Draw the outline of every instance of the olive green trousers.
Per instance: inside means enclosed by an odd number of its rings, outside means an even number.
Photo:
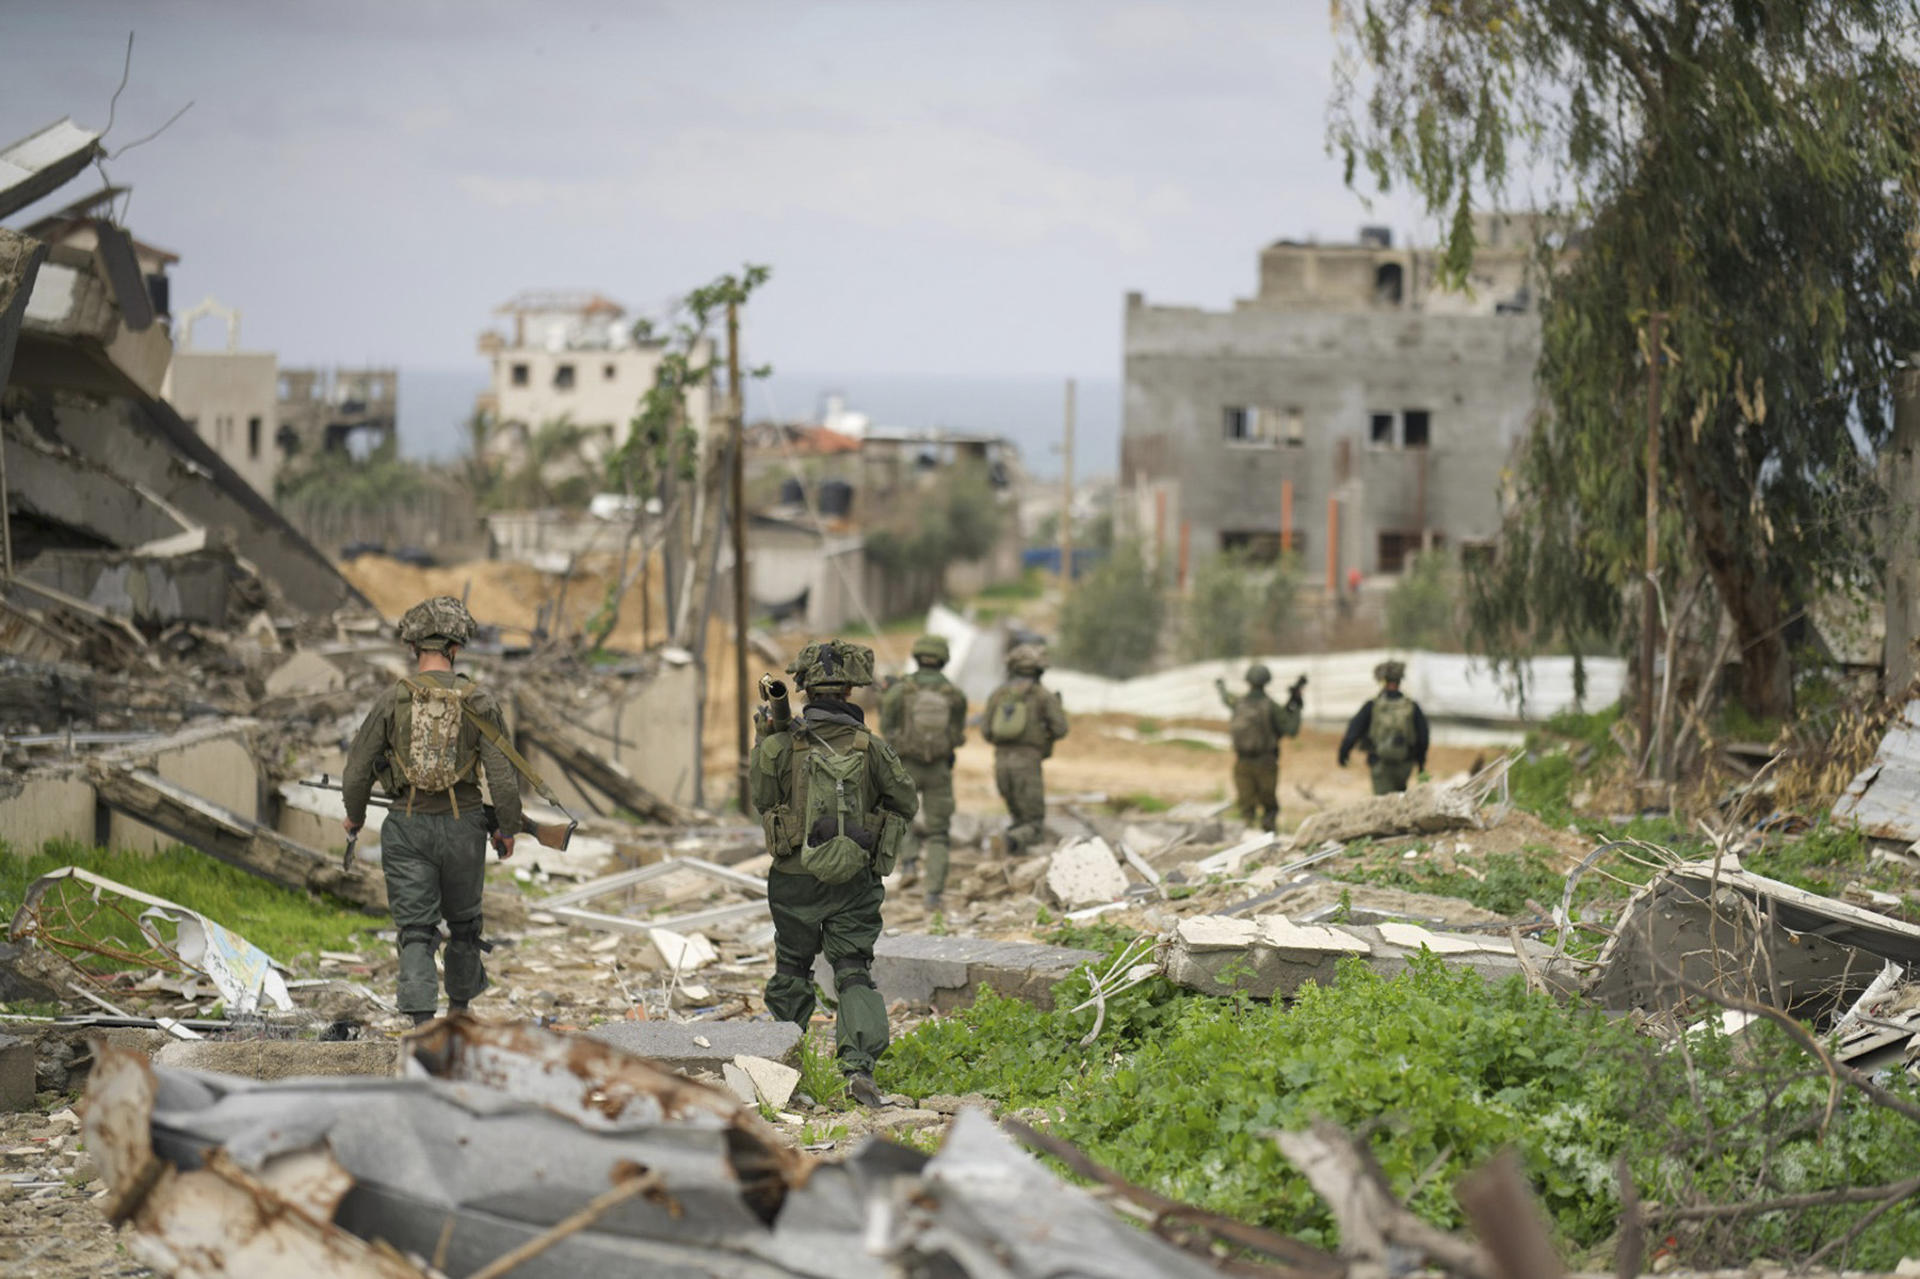
[[[904,759],[902,761],[920,795],[917,825],[925,829],[909,847],[902,861],[908,868],[918,865],[925,891],[930,895],[943,893],[949,871],[951,822],[955,808],[952,766],[944,760],[928,763]]]
[[[843,1072],[870,1071],[889,1043],[889,1025],[885,1004],[870,975],[874,946],[881,932],[885,890],[879,876],[869,870],[842,884],[827,885],[808,873],[788,873],[777,868],[768,875],[768,901],[775,930],[775,971],[765,987],[766,1007],[775,1017],[807,1028],[816,1005],[813,971],[815,956],[824,955],[834,974],[838,1003],[835,1029],[838,1061]]]
[[[398,934],[399,966],[397,1002],[402,1013],[434,1013],[440,987],[433,954],[439,942],[438,925],[444,917],[451,933],[444,959],[446,993],[451,1001],[468,1002],[489,986],[481,951],[483,893],[488,839],[484,813],[477,806],[459,816],[391,813],[381,827],[381,855],[390,908]]]

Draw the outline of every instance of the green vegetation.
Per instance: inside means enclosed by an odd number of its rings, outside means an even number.
[[[913,489],[908,504],[884,517],[883,526],[868,534],[865,545],[868,555],[887,572],[897,574],[926,574],[937,578],[950,564],[983,559],[996,544],[1006,513],[984,465],[956,465],[943,474],[941,482],[935,489]]]
[[[1169,802],[1149,792],[1139,791],[1110,797],[1108,807],[1117,814],[1132,811],[1147,813],[1161,813],[1169,810],[1172,806]]]
[[[1117,544],[1112,555],[1076,583],[1062,610],[1057,653],[1061,665],[1116,678],[1127,678],[1144,670],[1157,651],[1166,607],[1164,584],[1136,541]]]
[[[1137,940],[1140,936],[1137,930],[1119,924],[1097,920],[1087,924],[1063,924],[1043,934],[1041,940],[1055,946],[1112,953]]]
[[[1181,615],[1180,640],[1181,656],[1194,661],[1236,657],[1277,650],[1285,645],[1294,616],[1301,575],[1297,557],[1289,556],[1277,563],[1263,563],[1235,551],[1203,558],[1194,573]]]
[[[1505,1145],[1517,1147],[1563,1247],[1574,1255],[1604,1247],[1618,1223],[1614,1163],[1624,1155],[1644,1198],[1667,1202],[1729,1202],[1898,1180],[1910,1172],[1911,1128],[1847,1093],[1823,1141],[1818,1134],[1827,1086],[1805,1056],[1770,1026],[1755,1028],[1738,1046],[1710,1034],[1694,1038],[1686,1054],[1666,1053],[1627,1023],[1530,993],[1516,980],[1496,988],[1427,956],[1393,979],[1350,960],[1333,987],[1306,985],[1292,1005],[1183,995],[1159,979],[1109,999],[1101,1040],[1079,1048],[1095,1012],[1068,1012],[1088,994],[1084,972],[1057,988],[1053,1012],[986,993],[969,1010],[924,1024],[897,1043],[882,1067],[885,1086],[917,1096],[978,1091],[1010,1106],[1043,1108],[1054,1132],[1137,1184],[1327,1246],[1335,1232],[1322,1202],[1282,1157],[1270,1135],[1324,1118],[1365,1133],[1394,1190],[1428,1221],[1452,1230],[1462,1224],[1452,1184]],[[1729,1248],[1739,1257],[1801,1255],[1844,1232],[1868,1208],[1849,1204],[1741,1221],[1736,1237],[1705,1231],[1679,1233],[1677,1261],[1708,1265]],[[1908,1203],[1868,1228],[1843,1260],[1847,1266],[1886,1267],[1920,1243],[1920,1209]],[[1769,1160],[1726,1157],[1765,1146]]]
[[[1658,490],[1660,578],[1674,584],[1703,568],[1735,631],[1739,702],[1763,721],[1792,715],[1795,665],[1788,625],[1811,600],[1839,589],[1876,589],[1885,548],[1878,518],[1888,501],[1874,470],[1892,435],[1890,385],[1920,338],[1920,275],[1909,269],[1920,204],[1913,139],[1920,134],[1920,77],[1913,7],[1846,0],[1713,0],[1671,5],[1597,6],[1589,0],[1539,0],[1522,6],[1363,0],[1336,13],[1343,67],[1329,118],[1350,182],[1372,191],[1404,186],[1446,230],[1438,268],[1454,284],[1489,269],[1475,254],[1483,237],[1528,243],[1535,256],[1527,283],[1541,312],[1540,409],[1513,464],[1496,551],[1469,576],[1473,639],[1504,658],[1519,658],[1555,636],[1619,636],[1644,569],[1645,441],[1653,317],[1659,315]],[[1544,215],[1502,225],[1473,212],[1526,206]]]
[[[818,1047],[810,1036],[800,1042],[798,1065],[802,1077],[796,1089],[812,1098],[818,1108],[833,1111],[843,1111],[851,1108],[846,1079],[841,1072],[832,1049]]]
[[[123,850],[104,850],[64,841],[51,841],[30,857],[19,857],[0,844],[0,909],[10,915],[21,903],[33,879],[72,864],[144,892],[191,908],[247,939],[283,964],[326,950],[356,950],[383,921],[362,913],[351,904],[282,888],[180,845],[151,856]],[[147,948],[131,921],[144,907],[128,902],[125,916],[111,910],[85,911],[78,904],[92,894],[90,885],[57,885],[53,892],[72,896],[78,916],[90,916],[85,932],[94,940],[117,939],[125,949],[137,951]]]
[[[1461,633],[1458,603],[1461,597],[1459,574],[1452,554],[1442,550],[1416,553],[1386,598],[1385,629],[1389,644],[1402,648],[1456,651]]]
[[[331,449],[291,463],[279,471],[275,485],[276,503],[309,511],[340,514],[384,511],[413,502],[434,487],[433,473],[421,464],[399,458],[396,442],[389,441],[361,460],[344,449]]]
[[[987,586],[978,593],[975,599],[997,601],[1028,601],[1040,598],[1044,594],[1046,574],[1037,569],[1028,569],[1017,579]]]
[[[1448,871],[1417,861],[1393,860],[1383,865],[1338,872],[1337,878],[1422,893],[1460,898],[1486,910],[1510,917],[1530,915],[1529,901],[1550,908],[1561,900],[1566,875],[1556,870],[1546,850],[1527,849],[1520,853],[1494,853],[1480,863],[1484,868],[1482,879],[1458,870]]]

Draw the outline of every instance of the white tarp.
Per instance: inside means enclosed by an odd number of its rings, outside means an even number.
[[[1233,692],[1244,689],[1244,671],[1254,660],[1267,664],[1274,676],[1270,690],[1278,697],[1302,673],[1310,680],[1303,694],[1305,718],[1328,723],[1343,722],[1379,690],[1372,671],[1380,662],[1393,658],[1408,665],[1403,690],[1417,700],[1430,718],[1511,722],[1540,720],[1565,710],[1603,708],[1618,700],[1624,687],[1626,663],[1618,659],[1586,659],[1586,695],[1576,707],[1571,657],[1535,658],[1529,663],[1524,708],[1508,685],[1481,660],[1464,655],[1375,649],[1331,654],[1276,656],[1198,663],[1123,681],[1067,670],[1050,670],[1044,681],[1059,693],[1069,713],[1135,715],[1159,719],[1228,719],[1228,713],[1213,684],[1223,678]]]

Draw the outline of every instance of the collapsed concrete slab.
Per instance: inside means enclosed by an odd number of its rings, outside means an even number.
[[[172,1068],[206,1071],[261,1081],[329,1076],[394,1076],[399,1068],[401,1045],[396,1039],[325,1042],[309,1040],[249,1040],[245,1041],[175,1040],[162,1047],[154,1056],[155,1064]]]
[[[913,1007],[945,1012],[970,1005],[984,988],[1050,1009],[1054,987],[1082,965],[1102,958],[1098,952],[1039,944],[968,937],[909,934],[883,937],[876,943],[872,977],[887,1002],[902,1001]],[[825,990],[834,990],[831,969],[822,958],[816,962],[815,979]]]
[[[1764,1001],[1816,1025],[1839,1014],[1862,997],[1890,960],[1911,970],[1920,964],[1920,927],[1746,871],[1732,855],[1720,860],[1678,864],[1635,892],[1603,947],[1589,995],[1609,1008],[1659,1010],[1681,1004],[1700,992]]]
[[[756,1057],[791,1066],[797,1063],[802,1030],[792,1023],[728,1021],[681,1023],[657,1021],[620,1021],[606,1023],[587,1031],[585,1038],[641,1056],[675,1072],[719,1076],[724,1065],[734,1064],[737,1057]]]
[[[1388,976],[1401,972],[1425,949],[1452,966],[1465,967],[1495,981],[1527,972],[1508,939],[1480,935],[1436,932],[1412,924],[1388,923],[1375,926],[1320,926],[1295,923],[1279,915],[1250,919],[1222,916],[1199,916],[1181,920],[1161,950],[1161,961],[1170,982],[1213,996],[1243,993],[1256,998],[1288,998],[1307,982],[1325,985],[1336,981],[1342,959],[1359,957],[1378,973]],[[1534,943],[1526,943],[1530,960],[1545,961],[1552,952]]]

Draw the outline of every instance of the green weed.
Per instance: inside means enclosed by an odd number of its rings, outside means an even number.
[[[1044,934],[1042,939],[1052,945],[1069,948],[1092,950],[1110,953],[1138,939],[1139,931],[1119,924],[1097,921],[1082,925],[1067,923]]]
[[[1147,813],[1160,813],[1168,811],[1172,806],[1169,802],[1153,794],[1141,791],[1114,796],[1109,800],[1108,807],[1116,813],[1135,811]]]
[[[0,909],[10,915],[24,899],[27,887],[42,874],[73,864],[138,890],[191,908],[241,935],[282,963],[326,950],[355,950],[368,940],[360,936],[385,924],[344,902],[280,887],[179,845],[150,856],[125,850],[106,850],[64,841],[51,841],[30,857],[19,857],[0,844]],[[128,918],[104,909],[91,915],[93,940],[117,937],[130,951],[146,948]],[[88,885],[56,885],[53,893],[91,895]],[[128,902],[128,915],[137,917],[142,907]]]
[[[837,1060],[832,1052],[816,1047],[811,1037],[802,1039],[798,1063],[801,1079],[797,1090],[813,1098],[817,1108],[834,1111],[843,1111],[850,1108],[846,1078],[840,1071]]]

